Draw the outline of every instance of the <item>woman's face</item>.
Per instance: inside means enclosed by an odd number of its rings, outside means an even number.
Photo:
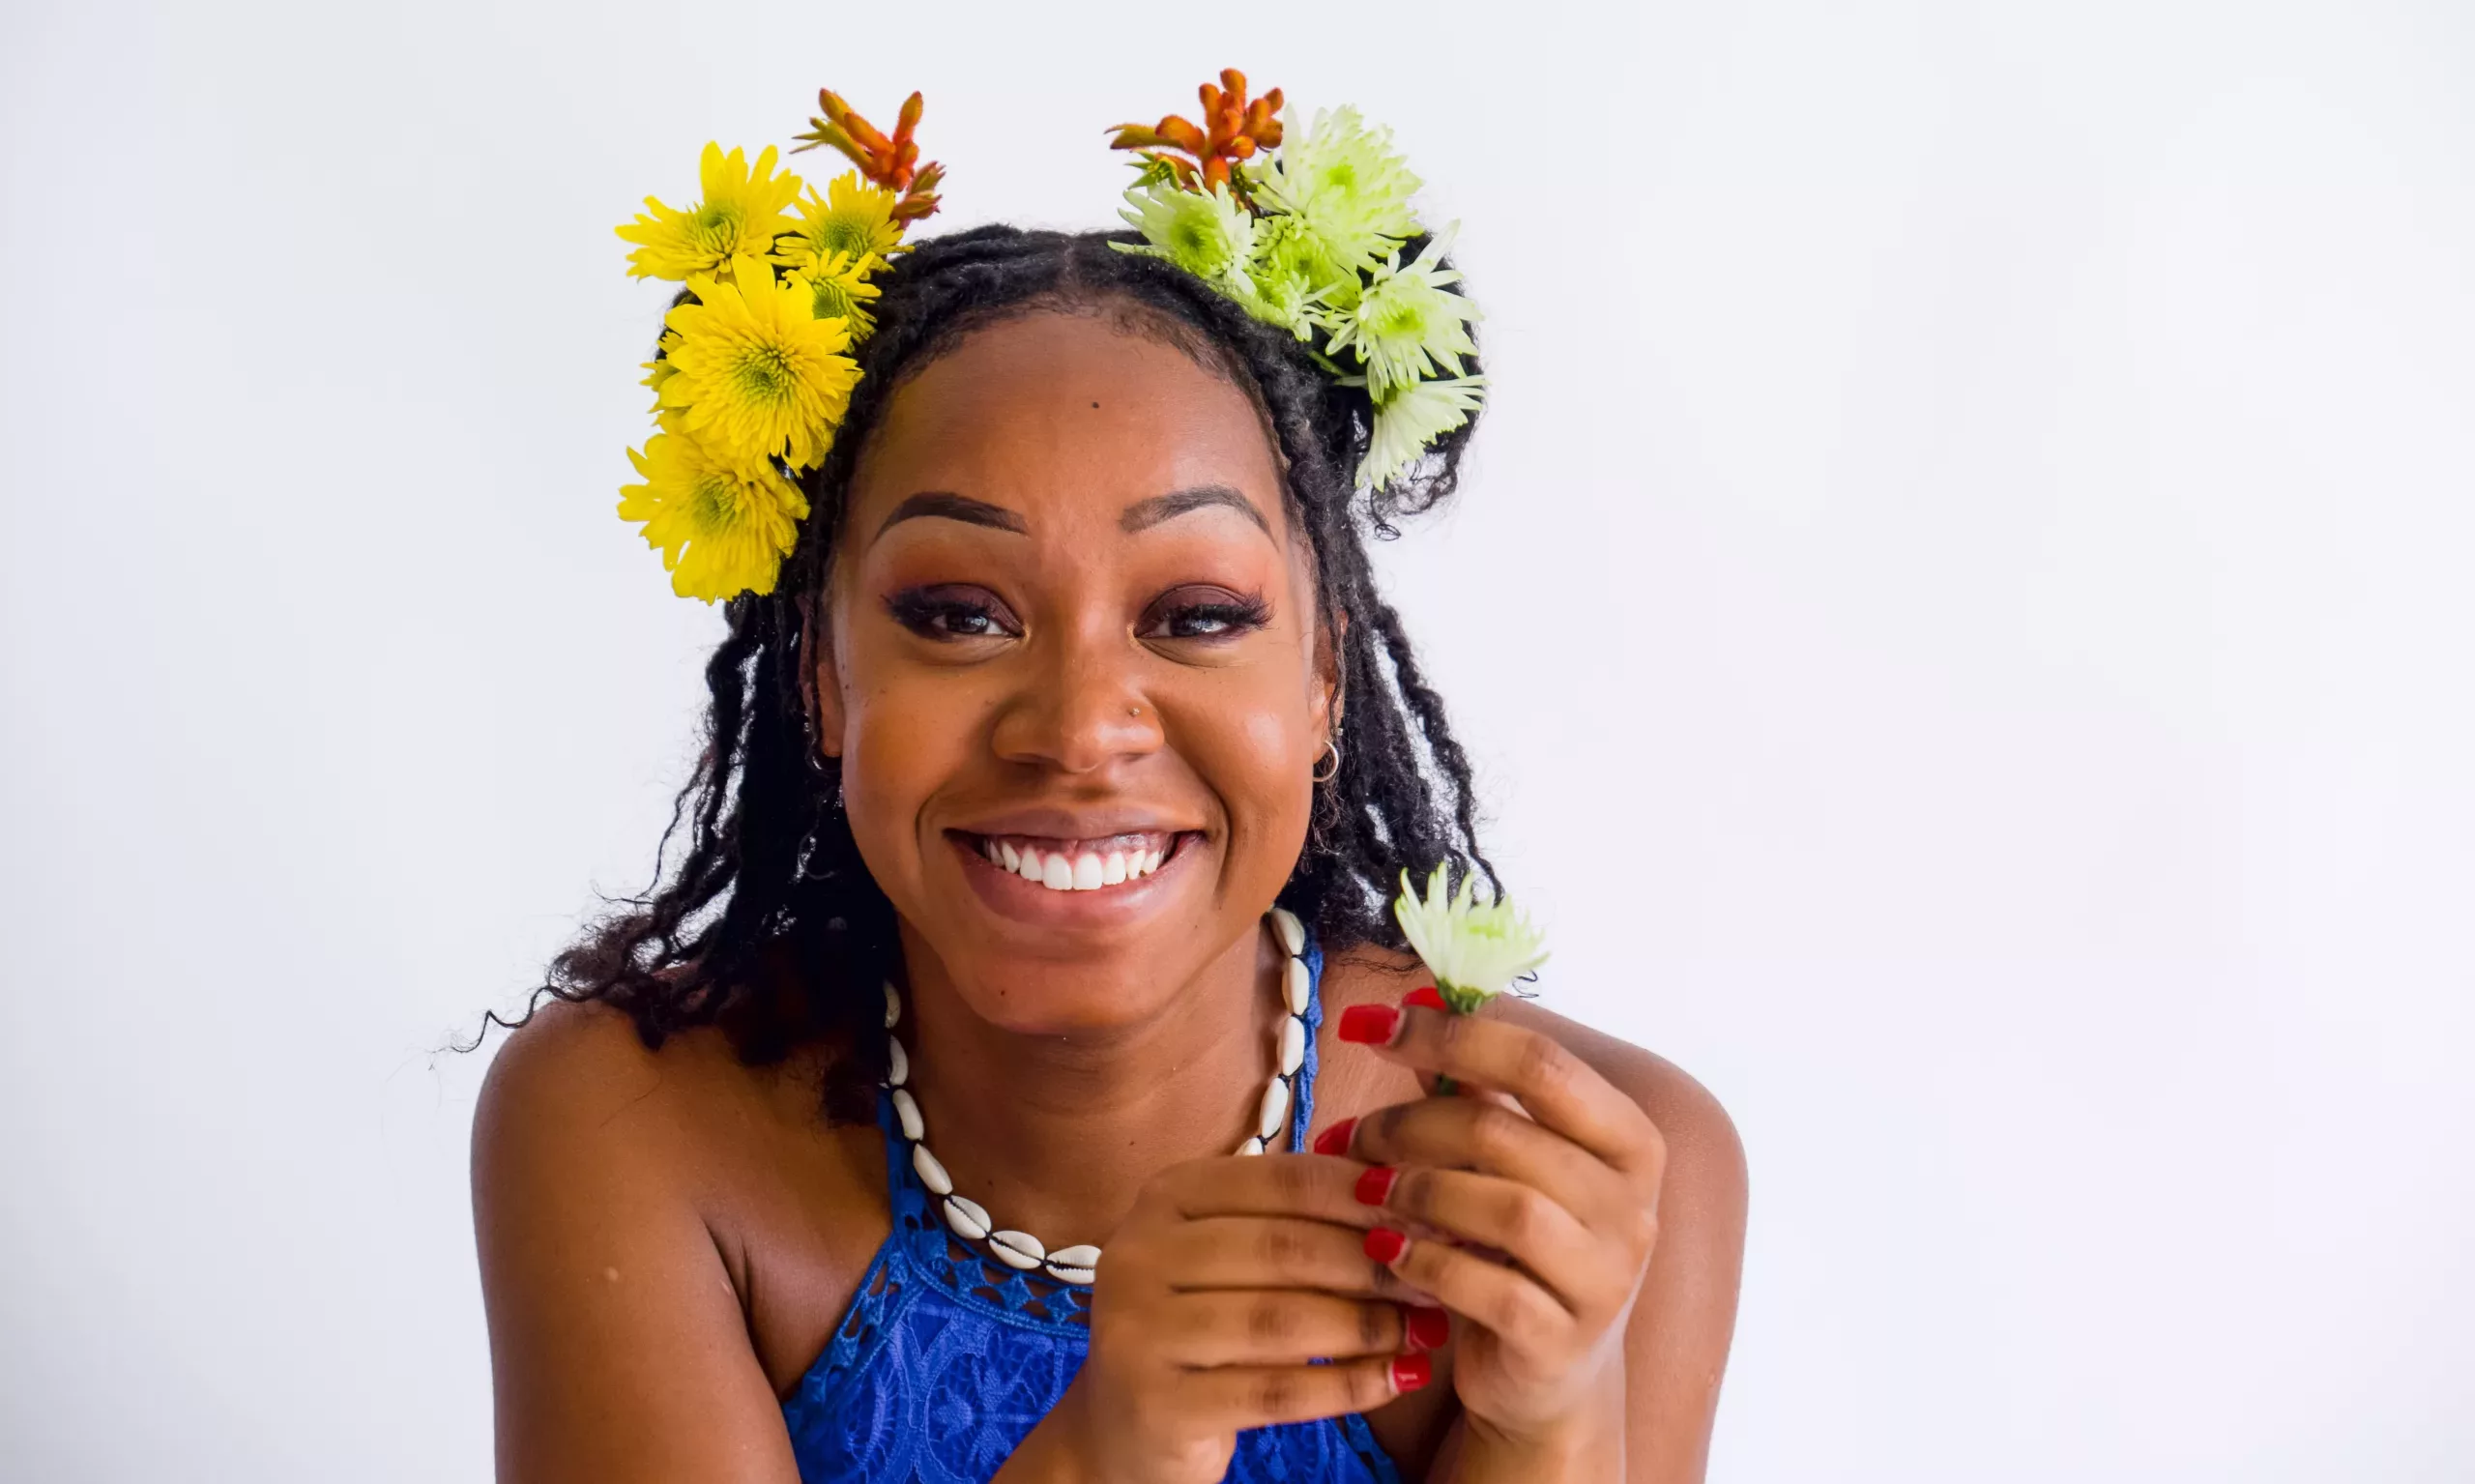
[[[843,758],[845,807],[862,858],[903,918],[915,976],[924,950],[975,1012],[1013,1031],[1054,1034],[1139,1022],[1247,931],[1288,878],[1308,829],[1314,766],[1328,734],[1329,668],[1317,619],[1310,552],[1288,525],[1273,444],[1248,396],[1168,344],[1092,315],[1042,312],[990,326],[918,371],[893,394],[857,467],[817,662],[824,750]]]

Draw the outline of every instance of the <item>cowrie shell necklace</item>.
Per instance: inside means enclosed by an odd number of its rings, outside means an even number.
[[[949,1229],[963,1239],[983,1244],[998,1261],[1020,1271],[1037,1270],[1059,1282],[1089,1286],[1095,1278],[1102,1249],[1091,1243],[1051,1249],[1028,1232],[997,1228],[985,1208],[955,1191],[949,1174],[927,1147],[921,1113],[909,1089],[909,1056],[893,1032],[902,1014],[902,999],[894,984],[884,985],[888,1071],[885,1081],[917,1178],[935,1198]],[[1288,958],[1281,976],[1286,1011],[1276,1033],[1274,1069],[1262,1097],[1257,1127],[1234,1151],[1241,1156],[1264,1153],[1288,1122],[1295,1080],[1304,1061],[1307,1033],[1305,1014],[1313,982],[1304,957],[1305,934],[1297,917],[1276,906],[1267,917]]]

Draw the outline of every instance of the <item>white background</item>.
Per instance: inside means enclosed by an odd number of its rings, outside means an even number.
[[[1108,224],[1122,173],[1101,127],[1181,107],[1219,65],[1395,125],[1481,299],[1495,400],[1463,505],[1383,555],[1487,783],[1500,860],[1556,935],[1549,1003],[1674,1057],[1725,1099],[1749,1146],[1755,1195],[1742,1314],[1712,1468],[1718,1480],[2460,1480],[2475,1473],[2475,13],[2385,3],[1713,3],[1627,15],[1563,4],[1278,6],[7,4],[0,59],[0,1473],[19,1480],[452,1480],[486,1475],[488,1388],[463,1171],[480,1058],[433,1050],[518,995],[601,888],[637,886],[688,753],[714,613],[669,597],[655,558],[611,514],[661,296],[626,278],[614,226],[649,192],[684,200],[701,144],[787,142],[824,82],[881,117],[916,84],[951,180],[946,223]]]

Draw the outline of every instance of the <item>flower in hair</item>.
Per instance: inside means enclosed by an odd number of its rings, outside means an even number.
[[[1547,961],[1543,934],[1508,902],[1484,893],[1474,871],[1464,875],[1458,892],[1446,898],[1446,868],[1440,863],[1431,875],[1422,900],[1404,870],[1400,893],[1393,905],[1395,917],[1411,946],[1436,978],[1438,993],[1456,1013],[1469,1014]]]
[[[867,272],[899,249],[902,228],[894,214],[901,201],[895,190],[863,183],[858,171],[848,171],[831,181],[822,197],[812,188],[797,204],[801,220],[776,243],[775,259],[795,271],[807,272],[831,259],[845,258]]]
[[[1413,467],[1437,439],[1462,426],[1482,402],[1483,376],[1420,380],[1377,406],[1369,447],[1356,473],[1359,485],[1379,489]]]
[[[1295,217],[1336,261],[1354,269],[1369,267],[1420,230],[1411,200],[1422,184],[1391,145],[1389,129],[1367,131],[1354,107],[1318,112],[1312,125],[1281,148],[1255,177],[1255,188],[1267,207]]]
[[[868,279],[871,272],[882,260],[853,258],[837,253],[794,276],[794,280],[805,283],[812,296],[812,310],[817,320],[838,319],[845,322],[854,342],[873,331],[875,322],[868,304],[881,296],[882,290]]]
[[[617,229],[623,239],[640,245],[629,256],[631,276],[683,281],[692,275],[726,273],[734,256],[769,253],[776,234],[789,228],[782,210],[799,194],[801,183],[796,175],[773,173],[778,152],[769,146],[751,167],[738,148],[724,155],[717,143],[708,143],[699,161],[703,198],[692,210],[675,210],[649,196],[645,202],[648,212]]]
[[[749,591],[761,594],[773,590],[781,561],[796,545],[797,524],[809,511],[805,497],[769,462],[747,463],[719,458],[690,435],[667,431],[654,434],[641,454],[630,449],[628,456],[645,482],[622,487],[621,518],[643,523],[646,542],[660,550],[677,595],[711,601]]]
[[[1462,276],[1441,262],[1454,231],[1449,228],[1431,240],[1408,268],[1401,267],[1397,249],[1368,276],[1357,303],[1335,322],[1327,353],[1354,349],[1366,368],[1369,389],[1378,405],[1428,376],[1462,374],[1461,357],[1476,355],[1465,324],[1479,317],[1477,306],[1468,298],[1445,288]]]
[[[1121,250],[1163,257],[1226,292],[1242,294],[1248,286],[1242,272],[1254,247],[1255,218],[1242,207],[1225,185],[1191,192],[1162,181],[1127,192],[1128,206],[1120,217],[1144,234],[1147,245],[1115,244]]]
[[[778,281],[766,264],[744,257],[737,260],[733,282],[698,276],[687,282],[696,302],[671,308],[664,322],[679,338],[666,357],[673,369],[658,390],[665,414],[676,412],[680,425],[722,457],[745,463],[780,457],[796,470],[821,462],[833,424],[839,421],[858,377],[857,364],[845,354],[851,339],[845,322],[814,318],[814,295],[801,280]]]
[[[1149,178],[1168,181],[1183,189],[1202,191],[1220,186],[1244,190],[1249,183],[1234,166],[1282,143],[1284,126],[1278,117],[1284,102],[1278,87],[1250,102],[1244,73],[1231,68],[1220,73],[1220,86],[1205,83],[1197,90],[1205,120],[1200,126],[1179,115],[1164,116],[1155,126],[1118,124],[1110,148],[1136,151],[1146,161]]]

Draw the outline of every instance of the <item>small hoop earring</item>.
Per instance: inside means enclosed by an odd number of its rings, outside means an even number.
[[[1328,783],[1336,777],[1343,762],[1337,730],[1327,740],[1325,753],[1318,759],[1317,769],[1310,771],[1310,779],[1317,784]],[[1328,771],[1322,769],[1325,756],[1329,759]]]

